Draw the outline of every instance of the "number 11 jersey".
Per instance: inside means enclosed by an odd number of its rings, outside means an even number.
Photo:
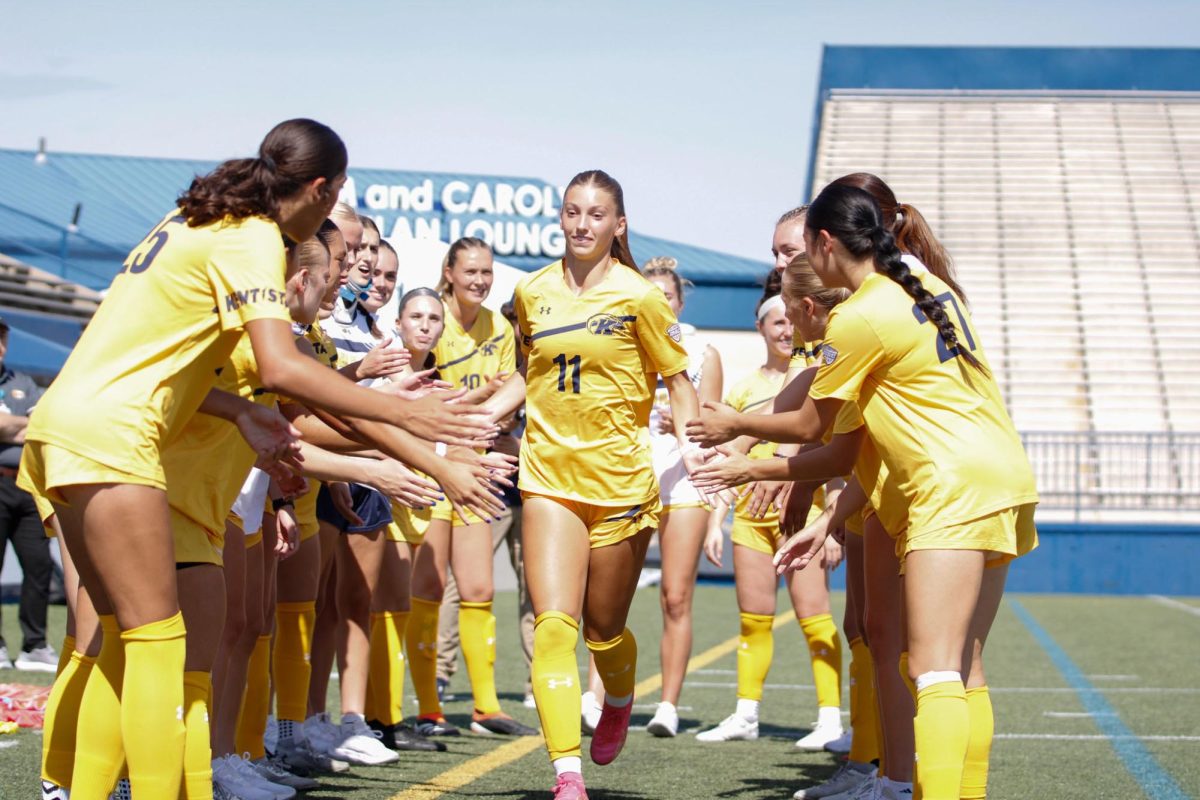
[[[658,488],[652,464],[648,423],[658,374],[668,378],[689,368],[678,323],[661,290],[634,270],[614,261],[603,281],[577,297],[567,286],[561,260],[523,278],[517,288],[515,306],[527,359],[527,425],[522,444],[519,489],[600,506],[631,506],[658,496]]]

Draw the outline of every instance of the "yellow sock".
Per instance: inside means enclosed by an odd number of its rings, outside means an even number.
[[[861,763],[867,763],[882,757],[881,743],[877,738],[879,723],[878,707],[874,681],[874,668],[870,651],[860,636],[850,641],[851,658],[850,665],[850,703],[852,735],[851,751],[848,755],[849,760]]]
[[[742,612],[739,616],[740,620],[739,648],[737,652],[737,698],[742,699],[761,701],[763,693],[763,686],[773,659],[773,616]]]
[[[66,667],[72,653],[76,646],[76,638],[67,633],[64,638],[56,671],[56,675],[61,674]]]
[[[258,759],[265,756],[264,739],[270,699],[270,666],[271,634],[258,636],[247,667],[247,676],[235,736],[235,744],[238,754],[249,754],[250,759]]]
[[[963,800],[978,800],[986,797],[990,750],[994,731],[994,719],[990,695],[987,685],[966,690],[966,698],[969,716],[970,730],[959,797]]]
[[[391,611],[372,614],[371,648],[370,655],[370,678],[368,690],[368,706],[375,716],[369,717],[387,725],[397,725],[403,720],[402,705],[405,677],[405,661],[402,646],[405,634],[409,612],[403,611]]]
[[[909,655],[908,651],[902,651],[899,657],[898,664],[898,670],[904,682],[908,688],[915,704],[918,696],[917,688],[910,675],[908,667],[909,659]]]
[[[500,707],[495,686],[494,668],[495,658],[495,617],[492,612],[492,601],[476,602],[461,601],[459,609],[459,624],[461,648],[472,688],[475,712],[480,715],[490,715],[500,712]]]
[[[66,665],[57,676],[46,706],[42,746],[42,779],[64,788],[70,788],[75,757],[77,726],[83,694],[95,660],[75,651],[72,646]]]
[[[411,614],[405,635],[408,664],[419,706],[419,716],[424,717],[441,718],[442,708],[437,696],[436,673],[438,622],[440,603],[413,597],[411,601]]]
[[[927,685],[919,681],[917,707],[914,728],[915,747],[918,770],[916,776],[923,800],[958,800],[970,731],[970,722],[964,686],[960,678],[956,680],[943,680]],[[958,673],[942,673],[947,677]],[[926,673],[935,676],[940,673]]]
[[[841,703],[841,673],[842,657],[841,642],[836,625],[831,614],[821,614],[800,619],[799,622],[809,647],[816,690],[818,707],[839,708]]]
[[[122,710],[121,697],[125,667],[125,650],[120,630],[114,615],[100,615],[99,620],[103,637],[101,647],[81,698],[77,728],[86,731],[86,735],[77,740],[70,785],[74,796],[81,798],[107,798],[119,776],[125,756],[121,725]]]
[[[185,734],[183,790],[180,794],[181,800],[212,800],[212,778],[209,716],[212,699],[211,673],[202,671],[186,671],[184,675],[184,718]]]
[[[534,627],[534,640],[531,677],[536,705],[550,760],[581,754],[580,710],[582,693],[578,666],[575,653],[578,640],[578,622],[562,612],[548,611],[537,616]]]
[[[631,697],[636,681],[637,643],[633,634],[627,627],[620,635],[604,642],[585,641],[587,647],[594,657],[597,671],[603,683],[607,700]]]
[[[121,724],[130,779],[130,788],[135,797],[176,798],[182,782],[185,733],[183,718],[184,696],[183,684],[186,632],[182,614],[177,612],[173,616],[124,631],[120,635],[125,647],[125,678],[122,687]]]
[[[276,696],[276,711],[278,719],[300,722],[306,718],[311,669],[310,661],[315,621],[315,601],[292,603],[278,602],[276,609],[276,630],[273,654],[273,674]]]

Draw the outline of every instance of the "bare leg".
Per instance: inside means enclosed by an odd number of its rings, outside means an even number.
[[[660,647],[660,654],[663,678],[662,699],[674,705],[678,703],[692,647],[693,634],[692,607],[700,552],[703,544],[709,512],[703,508],[682,508],[664,515],[660,521],[659,539],[662,564],[662,578],[660,596],[663,619],[663,631]]]

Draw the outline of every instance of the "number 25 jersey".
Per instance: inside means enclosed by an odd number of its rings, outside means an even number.
[[[658,373],[666,378],[687,370],[688,360],[678,323],[661,290],[632,269],[614,261],[603,280],[578,297],[567,287],[561,260],[523,278],[517,288],[515,306],[522,335],[522,346],[527,354],[527,425],[521,448],[520,490],[604,506],[631,506],[658,495],[658,487],[653,468],[648,423]]]

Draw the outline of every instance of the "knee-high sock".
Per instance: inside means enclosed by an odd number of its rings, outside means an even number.
[[[898,664],[898,670],[904,682],[908,688],[915,704],[918,694],[916,685],[910,675],[908,667],[909,659],[909,655],[908,651],[902,651],[899,657]]]
[[[405,661],[402,646],[404,640],[409,612],[405,611],[388,611],[372,614],[372,620],[368,706],[374,714],[372,718],[386,725],[396,725],[403,721],[402,705],[405,677]]]
[[[186,632],[182,614],[177,611],[176,615],[121,632],[126,665],[122,690],[121,723],[132,794],[137,797],[175,798],[182,783],[185,734],[183,719],[184,695],[183,684]]]
[[[840,707],[841,699],[841,671],[842,657],[841,642],[836,625],[830,613],[801,618],[799,622],[809,647],[818,703],[819,707]]]
[[[538,615],[535,621],[533,656],[531,671],[535,701],[550,760],[571,756],[578,757],[581,753],[580,707],[582,693],[578,666],[575,653],[578,640],[578,622],[562,612],[548,611]]]
[[[48,700],[45,714],[42,748],[42,779],[64,788],[70,788],[75,755],[77,727],[84,691],[95,660],[71,648],[68,661],[57,677]]]
[[[377,708],[377,692],[381,697],[387,689],[377,689],[380,676],[386,674],[382,655],[379,651],[385,647],[385,641],[386,633],[381,612],[372,611],[370,615],[370,625],[368,633],[369,647],[368,671],[363,714],[366,721],[379,721],[379,712]]]
[[[739,647],[737,653],[737,698],[746,700],[761,701],[764,683],[773,659],[773,616],[741,612],[740,616],[740,626]]]
[[[874,682],[874,667],[869,649],[860,636],[850,641],[851,656],[850,667],[850,699],[851,725],[853,733],[851,748],[848,758],[852,761],[867,763],[881,757],[881,743],[877,738],[879,723],[879,714]]]
[[[500,706],[496,692],[494,671],[495,655],[495,620],[491,601],[481,602],[460,601],[459,612],[459,628],[461,649],[471,683],[474,700],[474,709],[477,714],[486,715],[499,713]]]
[[[276,605],[276,631],[273,655],[273,671],[278,719],[300,722],[306,718],[311,669],[310,662],[315,622],[315,601],[289,603],[281,602]]]
[[[81,698],[77,727],[87,734],[77,741],[70,785],[74,796],[83,800],[105,800],[119,777],[125,755],[121,725],[121,695],[125,670],[125,650],[119,626],[114,615],[100,615],[99,619],[103,637],[101,647]]]
[[[246,680],[235,736],[235,744],[238,754],[248,754],[251,759],[259,759],[265,755],[264,737],[269,710],[270,692],[270,664],[271,634],[265,634],[257,638],[247,667]],[[303,693],[307,695],[307,684]]]
[[[631,697],[636,683],[637,644],[633,633],[627,628],[619,635],[605,642],[586,641],[587,648],[592,654],[605,689],[606,701]]]
[[[213,794],[209,719],[212,697],[211,673],[199,671],[186,671],[184,675],[184,714],[185,736],[183,792],[179,795],[186,800],[212,800]]]
[[[916,777],[922,797],[926,800],[958,800],[970,731],[970,722],[964,686],[958,673],[949,672],[923,674],[917,681],[918,693],[916,716],[914,722],[915,747],[918,767]]]
[[[76,646],[76,640],[74,636],[66,633],[60,652],[60,657],[56,669],[56,675],[61,674],[66,667],[72,653]]]
[[[413,597],[411,601],[411,613],[406,632],[406,644],[408,663],[419,706],[419,716],[437,718],[442,716],[442,708],[437,696],[437,650],[439,603]]]
[[[986,797],[990,750],[994,731],[994,720],[989,691],[987,685],[966,690],[966,698],[969,716],[970,730],[960,792],[961,800],[978,800]]]

